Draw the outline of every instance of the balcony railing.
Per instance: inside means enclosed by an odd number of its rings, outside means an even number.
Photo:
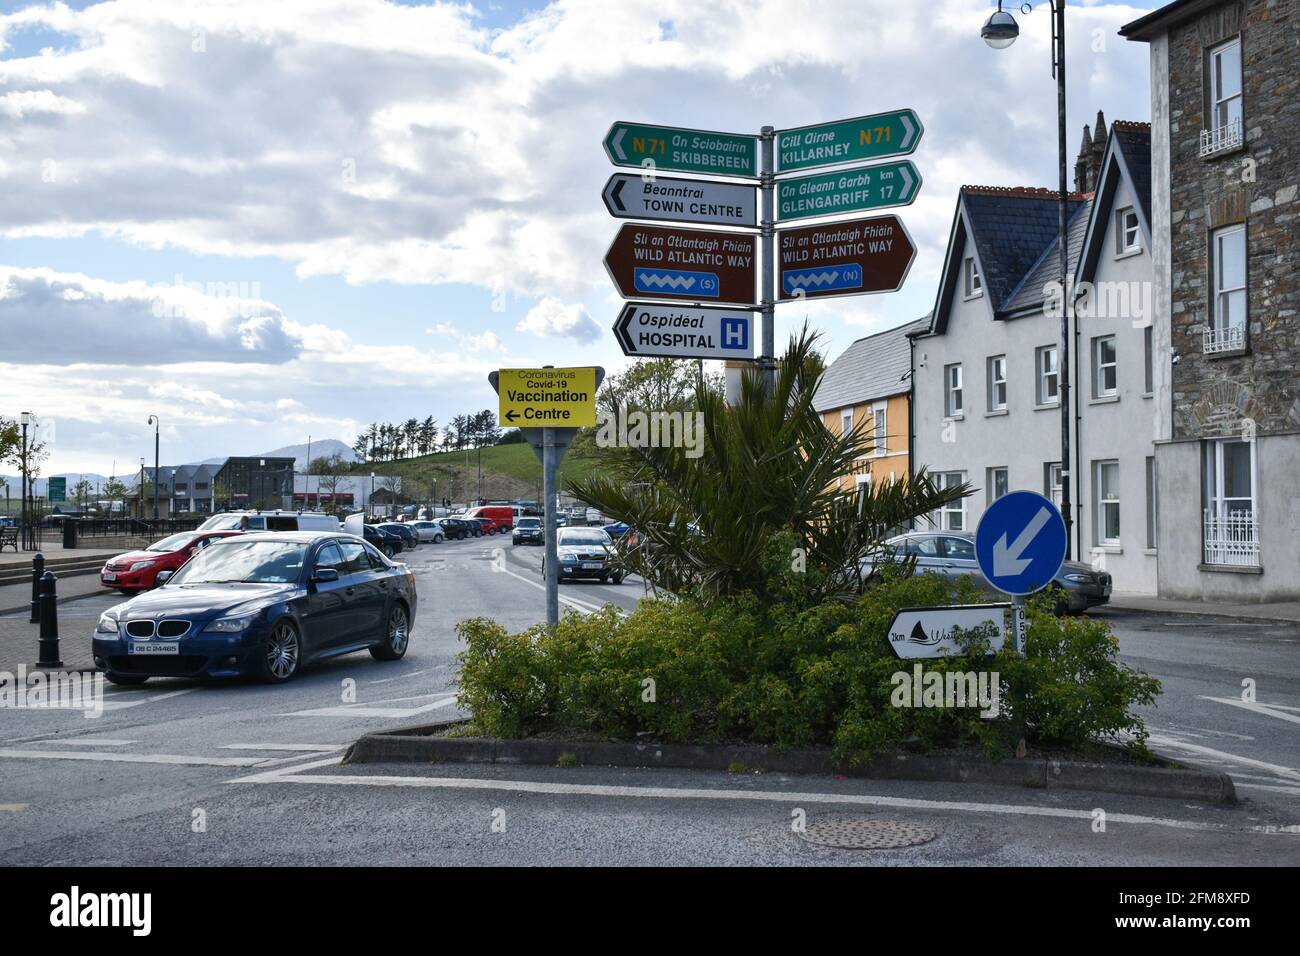
[[[1236,119],[1223,126],[1213,129],[1201,130],[1199,157],[1206,157],[1227,150],[1234,149],[1242,145],[1242,123],[1241,119]]]
[[[1204,515],[1204,560],[1205,564],[1242,567],[1258,567],[1260,563],[1260,551],[1258,522],[1252,512],[1223,512],[1206,511]]]
[[[1203,351],[1207,354],[1241,349],[1245,348],[1245,328],[1243,323],[1219,328],[1208,325],[1203,332]]]

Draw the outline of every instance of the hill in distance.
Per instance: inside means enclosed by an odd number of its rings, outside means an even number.
[[[354,462],[359,459],[349,444],[337,439],[323,439],[310,442],[310,455],[312,460],[338,453],[346,462]],[[283,447],[278,449],[257,453],[262,457],[293,457],[295,461],[295,468],[300,471],[307,466],[308,443],[303,443]]]

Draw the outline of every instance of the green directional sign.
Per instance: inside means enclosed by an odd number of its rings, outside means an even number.
[[[50,502],[66,502],[66,477],[52,477],[48,479],[47,492],[47,500]]]
[[[910,204],[919,192],[921,178],[912,161],[904,160],[877,165],[791,178],[777,181],[776,214],[778,220],[787,221]]]
[[[823,124],[777,131],[776,146],[778,171],[785,172],[910,154],[914,151],[923,132],[922,124],[914,111],[907,109]]]
[[[603,143],[606,153],[615,165],[673,171],[683,171],[744,178],[755,178],[759,176],[756,137],[727,133],[619,122],[613,124]]]

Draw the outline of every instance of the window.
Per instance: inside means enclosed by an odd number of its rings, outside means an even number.
[[[1057,404],[1059,400],[1058,385],[1059,381],[1058,366],[1058,352],[1056,346],[1047,346],[1036,349],[1037,386],[1036,397],[1036,404],[1041,405]]]
[[[1096,505],[1094,539],[1099,546],[1120,546],[1120,521],[1119,466],[1117,461],[1094,461],[1094,492]]]
[[[975,562],[977,559],[974,542],[966,538],[946,536],[942,539],[946,558]]]
[[[1006,495],[1008,491],[1008,470],[1005,466],[986,469],[986,485],[987,503],[991,504],[998,499]]]
[[[988,359],[988,411],[997,411],[1006,410],[1007,402],[1006,355],[992,357]]]
[[[1152,395],[1154,391],[1154,365],[1153,342],[1153,327],[1149,325],[1143,329],[1144,341],[1144,394],[1148,396]]]
[[[945,366],[946,397],[945,404],[945,414],[950,417],[961,415],[963,410],[962,381],[962,368],[960,364]]]
[[[1139,222],[1137,214],[1133,207],[1125,207],[1116,212],[1116,253],[1118,257],[1142,251]]]
[[[982,294],[982,283],[974,257],[967,257],[964,262],[965,297],[970,298],[976,297]]]
[[[1204,444],[1204,560],[1206,564],[1255,567],[1259,565],[1258,513],[1255,501],[1256,469],[1254,443],[1237,440],[1213,440]]]
[[[370,572],[370,563],[365,549],[360,542],[339,542],[339,546],[342,556],[342,563],[337,567],[341,577],[351,574]]]
[[[909,537],[905,543],[905,556],[933,558],[938,556],[938,537],[931,535]]]
[[[317,570],[326,569],[335,569],[341,576],[348,572],[344,569],[344,560],[337,545],[330,543],[321,548],[316,557],[315,565]]]
[[[1242,92],[1242,68],[1240,39],[1236,38],[1209,51],[1207,67],[1208,81],[1208,103],[1206,128],[1201,132],[1200,155],[1204,156],[1240,146],[1242,142],[1243,115]]]
[[[887,403],[882,402],[872,405],[874,449],[874,455],[883,456],[888,453],[887,412]]]
[[[1060,508],[1063,500],[1062,483],[1062,471],[1060,463],[1050,462],[1044,464],[1044,495],[1054,502]]]
[[[1156,459],[1149,456],[1145,458],[1146,498],[1146,549],[1156,551],[1158,534],[1157,530],[1158,520]]]
[[[847,436],[853,431],[853,410],[851,408],[842,410],[841,415],[841,434]]]
[[[1244,223],[1215,231],[1211,238],[1211,261],[1212,295],[1210,306],[1210,320],[1204,332],[1204,351],[1208,353],[1244,348],[1247,298],[1246,291],[1246,235]]]
[[[939,514],[938,526],[941,530],[954,531],[961,531],[966,530],[966,500],[965,497],[941,507]],[[962,484],[965,479],[965,472],[938,473],[935,477],[936,485],[941,488],[951,488]]]
[[[1093,338],[1093,396],[1097,398],[1117,395],[1117,368],[1115,335]]]

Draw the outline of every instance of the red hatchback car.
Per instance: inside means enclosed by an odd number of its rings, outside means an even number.
[[[127,594],[151,589],[155,586],[157,573],[165,570],[174,571],[180,568],[195,552],[219,539],[242,533],[238,531],[188,531],[174,534],[158,541],[143,550],[124,553],[109,560],[101,571],[101,585]]]

